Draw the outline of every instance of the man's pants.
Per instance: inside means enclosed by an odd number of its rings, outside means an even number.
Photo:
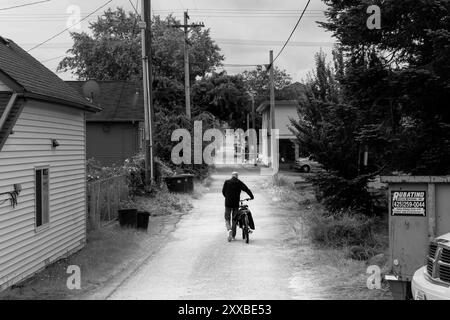
[[[235,237],[236,235],[237,220],[236,219],[238,213],[238,209],[240,208],[235,208],[225,207],[225,215],[226,227],[228,231],[231,230],[232,230],[232,236]]]

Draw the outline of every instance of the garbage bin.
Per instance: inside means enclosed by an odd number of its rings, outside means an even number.
[[[137,214],[137,228],[146,230],[148,229],[149,219],[150,213],[141,211],[138,211]]]
[[[119,209],[118,212],[119,218],[119,222],[120,226],[125,227],[137,227],[137,209]]]
[[[195,177],[191,174],[181,174],[183,175],[178,175],[167,177],[164,178],[164,180],[169,190],[169,191],[174,192],[184,193],[193,192],[194,187],[193,182],[193,177]]]

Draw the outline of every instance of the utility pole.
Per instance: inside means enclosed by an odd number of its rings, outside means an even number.
[[[188,21],[190,18],[186,10],[184,13],[184,24],[180,25],[180,24],[173,25],[172,27],[180,27],[184,29],[184,58],[185,80],[185,85],[186,115],[188,119],[191,119],[190,82],[190,78],[189,74],[190,69],[189,64],[189,29],[196,27],[204,27],[204,23],[196,24],[188,24]]]
[[[270,113],[271,125],[271,129],[275,129],[275,105],[274,86],[274,80],[273,61],[273,52],[274,51],[270,50],[270,62],[269,67],[270,67],[269,71],[270,91]]]
[[[269,76],[270,86],[270,106],[271,132],[271,142],[272,148],[271,152],[272,160],[272,167],[277,173],[278,169],[278,140],[275,134],[276,125],[275,122],[275,104],[274,81],[274,73],[273,56],[273,52],[271,49],[269,56],[270,61],[269,68],[270,68],[269,72],[270,72]]]
[[[255,102],[253,94],[251,97],[252,101],[252,128],[256,130],[255,119]]]
[[[246,117],[246,121],[247,131],[248,132],[250,128],[250,113],[247,113]]]
[[[187,25],[188,23],[189,18],[188,13],[186,10],[184,13],[184,58],[185,80],[185,84],[186,114],[188,119],[190,120],[191,118],[190,84],[190,77],[189,70],[190,72],[189,63],[189,58],[188,29]]]
[[[252,94],[251,93],[252,107],[251,115],[252,119],[252,129],[255,130],[255,134],[256,133],[255,116],[255,104],[254,95]],[[258,149],[255,145],[252,150],[251,150],[253,154],[254,160],[254,166],[257,166],[257,151],[258,153]],[[257,146],[258,138],[258,134],[256,134],[256,141],[255,142]]]
[[[143,77],[144,108],[145,122],[145,185],[149,187],[154,179],[153,143],[154,129],[153,120],[154,114],[153,110],[152,89],[152,75],[151,52],[151,0],[142,0],[141,4],[141,20],[139,25],[141,29],[142,49]]]

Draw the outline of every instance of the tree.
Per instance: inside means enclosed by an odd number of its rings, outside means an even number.
[[[242,75],[245,82],[247,91],[254,96],[255,102],[257,106],[263,102],[270,99],[270,91],[269,72],[263,68],[259,68],[257,69],[243,72]],[[274,69],[274,84],[275,92],[277,93],[286,87],[292,84],[292,80],[290,75],[284,70],[280,70],[277,66]]]
[[[346,57],[346,74],[341,80],[342,88],[350,105],[362,111],[360,115],[361,123],[357,130],[358,140],[369,146],[379,167],[385,165],[391,170],[399,170],[419,174],[446,174],[450,172],[450,111],[447,106],[450,95],[450,22],[449,18],[450,2],[446,0],[424,1],[407,0],[403,1],[388,0],[382,1],[349,1],[323,0],[329,6],[326,13],[328,20],[322,26],[333,33],[340,43]],[[380,5],[383,24],[379,30],[369,30],[365,23],[368,16],[366,12],[367,7],[374,4]]]
[[[133,80],[142,78],[141,71],[142,67],[140,38],[140,34],[137,23],[139,18],[134,12],[127,13],[121,7],[116,10],[108,9],[97,21],[90,24],[92,36],[85,32],[72,32],[71,36],[74,41],[73,47],[66,52],[71,55],[64,58],[58,66],[58,71],[71,71],[81,80],[91,79],[102,80]],[[184,79],[184,61],[183,57],[184,35],[180,29],[171,26],[180,22],[170,15],[163,19],[156,15],[152,21],[152,60],[155,78],[162,76],[182,83]],[[190,78],[193,82],[197,76],[203,76],[207,73],[212,71],[221,64],[223,57],[220,53],[220,49],[212,40],[209,33],[209,29],[193,28],[190,37]]]
[[[319,196],[323,201],[328,210],[333,213],[337,213],[348,210],[364,213],[373,213],[373,197],[367,191],[367,183],[373,174],[362,172],[360,163],[361,149],[357,134],[361,124],[361,110],[348,103],[340,87],[338,79],[346,74],[342,68],[342,52],[335,48],[333,52],[334,67],[327,63],[325,54],[321,51],[315,55],[315,70],[308,75],[306,85],[306,97],[299,112],[299,120],[291,120],[293,131],[301,148],[302,153],[310,155],[322,165],[326,171],[319,173],[310,179],[316,188]]]
[[[322,52],[315,54],[315,70],[308,75],[308,79],[305,84],[306,92],[306,98],[299,111],[299,120],[292,119],[293,130],[304,154],[311,155],[328,170],[337,172],[346,179],[351,179],[358,175],[357,161],[358,157],[358,147],[355,141],[355,130],[358,124],[358,110],[347,104],[338,89],[338,83],[336,79],[336,69],[326,62],[326,55]],[[336,52],[335,56],[340,55]]]
[[[450,167],[450,112],[446,105],[450,95],[449,69],[450,27],[448,14],[450,7],[449,1],[396,1],[392,0],[378,1],[349,1],[323,0],[328,6],[327,14],[328,21],[320,24],[335,35],[339,42],[339,50],[334,53],[334,70],[328,67],[320,53],[316,58],[316,71],[307,83],[308,95],[306,107],[299,121],[293,123],[298,140],[329,170],[312,181],[320,190],[330,211],[352,209],[368,213],[373,202],[367,191],[367,180],[381,172],[398,170],[414,174],[449,174]],[[366,27],[367,7],[376,3],[381,7],[382,25],[381,30],[370,30]],[[369,150],[369,166],[361,166],[361,150]]]
[[[226,72],[214,73],[205,77],[193,85],[193,94],[194,114],[200,112],[206,111],[212,114],[219,120],[226,121],[231,128],[246,128],[246,116],[250,111],[250,97],[246,89],[244,78],[240,75],[227,75]]]
[[[142,81],[141,37],[138,27],[138,16],[132,12],[125,12],[121,7],[115,10],[109,9],[94,22],[90,24],[91,34],[84,32],[79,33],[75,32],[71,33],[74,43],[72,48],[66,52],[70,55],[62,60],[58,67],[58,71],[71,71],[81,80],[93,79],[98,80],[119,80]],[[154,16],[152,22],[152,33],[153,95],[155,111],[155,147],[157,154],[162,160],[170,162],[170,149],[173,144],[170,140],[171,134],[174,129],[183,128],[191,129],[191,124],[185,116],[184,69],[184,33],[179,29],[170,26],[181,23],[170,15],[164,19]],[[220,49],[211,38],[208,29],[192,28],[189,41],[190,49],[190,78],[193,83],[197,77],[211,72],[222,63],[223,57],[220,53]],[[184,169],[197,171],[197,166],[192,165]],[[200,117],[206,118],[201,109],[195,116]],[[212,124],[206,121],[204,127],[208,128]],[[204,167],[200,166],[202,172]]]

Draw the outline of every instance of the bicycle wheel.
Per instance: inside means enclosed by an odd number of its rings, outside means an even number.
[[[249,228],[248,217],[246,216],[244,221],[244,225],[243,232],[244,239],[248,245],[249,241]]]

